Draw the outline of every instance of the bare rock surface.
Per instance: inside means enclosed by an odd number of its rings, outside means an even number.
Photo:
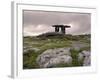
[[[49,49],[45,51],[40,55],[36,58],[38,59],[36,60],[40,67],[44,68],[51,67],[55,66],[56,65],[61,63],[70,64],[72,63],[72,59],[70,51],[70,48],[58,48],[54,49]]]
[[[79,53],[78,57],[79,61],[82,60],[83,60],[83,66],[89,66],[91,63],[91,58],[90,51],[87,51],[86,50],[82,51],[81,53]]]

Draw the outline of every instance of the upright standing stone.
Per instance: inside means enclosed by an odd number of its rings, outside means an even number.
[[[63,25],[61,28],[61,31],[64,35],[65,33],[65,27]]]
[[[55,32],[59,32],[59,27],[55,27]]]

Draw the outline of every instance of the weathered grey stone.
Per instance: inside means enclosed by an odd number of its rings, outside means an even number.
[[[82,50],[83,55],[87,57],[90,56],[90,51],[88,51],[84,50],[83,52]]]
[[[80,61],[84,59],[84,55],[81,53],[79,53],[78,56],[78,61]]]
[[[83,66],[89,66],[91,63],[91,57],[89,56],[90,57],[85,57],[83,64]]]
[[[71,55],[70,50],[70,48],[57,48],[55,49],[49,49],[45,51],[40,55],[36,58],[38,59],[36,60],[40,67],[44,68],[48,67],[52,67],[57,64],[63,63],[67,64],[71,64],[72,62],[72,57],[69,55]]]
[[[78,58],[79,62],[81,60],[83,60],[83,66],[89,66],[91,63],[91,58],[90,51],[87,51],[86,50],[82,51],[81,53],[79,53]]]

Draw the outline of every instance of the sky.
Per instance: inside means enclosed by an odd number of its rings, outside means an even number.
[[[54,32],[55,30],[55,28],[51,26],[54,25],[61,25],[61,24],[65,25],[69,25],[71,26],[70,28],[66,28],[66,34],[78,35],[83,34],[90,34],[91,32],[91,14],[87,13],[80,13],[70,12],[72,13],[66,12],[54,12],[40,11],[36,11],[24,10],[23,13],[23,27],[24,31],[23,29],[24,36],[35,36],[39,35],[43,33],[50,32]]]

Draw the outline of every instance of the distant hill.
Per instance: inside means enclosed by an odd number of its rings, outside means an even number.
[[[36,37],[45,37],[58,36],[63,36],[64,34],[57,32],[48,32],[46,33],[40,34],[40,35]]]
[[[90,41],[91,35],[92,34],[87,34],[77,35],[65,34],[60,33],[56,32],[46,32],[48,33],[44,33],[38,36],[35,37],[43,39],[50,38],[60,38],[58,39],[63,38],[65,38],[69,40],[76,40],[85,39],[89,39]]]
[[[86,34],[78,35],[64,34],[57,32],[46,32],[48,33],[44,33],[37,36],[28,36],[23,38],[25,38],[37,40],[44,39],[42,40],[49,39],[62,39],[73,40],[77,40],[75,41],[80,40],[89,40],[89,42],[91,38],[91,34]]]

